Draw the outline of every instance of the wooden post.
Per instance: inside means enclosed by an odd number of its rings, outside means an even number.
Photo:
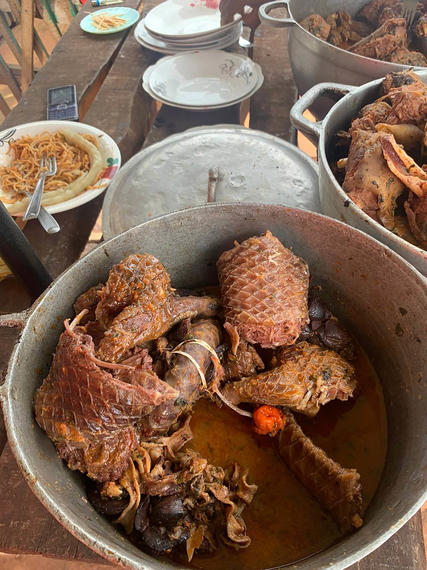
[[[30,84],[33,78],[33,46],[34,6],[34,0],[22,0],[21,7],[22,42],[22,90],[25,91]]]

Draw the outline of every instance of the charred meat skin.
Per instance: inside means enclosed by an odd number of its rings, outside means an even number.
[[[383,156],[381,141],[381,134],[356,129],[353,133],[347,164],[343,188],[355,204],[369,215],[375,219],[379,219],[379,207],[378,198],[380,194],[385,192],[397,198],[403,191],[404,187],[400,180],[389,170]]]
[[[234,380],[249,376],[256,374],[258,370],[263,370],[265,366],[261,358],[254,347],[245,341],[240,341],[235,356],[230,349],[225,355],[223,363],[225,380]]]
[[[115,379],[110,372],[101,368],[94,357],[94,346],[91,338],[80,326],[73,330],[69,328],[61,335],[49,374],[36,394],[34,404],[36,420],[55,444],[61,457],[66,460],[70,468],[86,472],[88,476],[100,482],[116,480],[127,467],[131,454],[138,444],[138,425],[142,417],[149,413],[157,406],[171,399],[175,401],[177,393],[173,388],[152,374],[148,382],[139,383],[138,376],[142,373],[137,367],[128,370],[127,382]]]
[[[174,354],[174,359],[171,366],[165,375],[165,382],[176,391],[177,396],[174,401],[170,400],[159,406],[150,414],[142,419],[142,429],[145,436],[151,436],[166,432],[182,413],[189,411],[201,393],[201,378],[197,369],[193,362],[182,354]],[[214,351],[221,341],[221,334],[219,326],[214,320],[207,319],[197,321],[190,326],[189,339],[178,350],[191,356],[198,364],[203,374],[207,372],[212,360],[212,355],[206,347],[191,341],[197,339],[207,343]]]
[[[302,342],[294,346],[280,349],[276,357],[277,366],[256,376],[245,378],[238,382],[227,384],[223,392],[226,398],[234,404],[244,403],[265,404],[275,406],[285,406],[310,416],[314,416],[319,411],[319,407],[334,399],[346,400],[351,397],[356,386],[354,375],[354,367],[335,352],[306,342]]]
[[[323,17],[318,14],[313,14],[308,16],[300,22],[301,26],[309,32],[318,38],[325,41],[328,39],[331,29],[330,25]]]
[[[374,32],[370,35],[364,38],[352,46],[349,51],[362,56],[385,60],[398,48],[407,48],[406,20],[403,18],[394,18],[387,21],[383,24]]]
[[[98,355],[100,359],[109,362],[119,362],[134,347],[145,342],[156,339],[164,334],[175,324],[185,319],[198,316],[211,317],[216,315],[219,307],[217,299],[210,297],[181,297],[173,295],[170,290],[163,290],[158,294],[150,295],[127,307],[119,313],[105,333],[98,347]]]
[[[323,507],[331,513],[343,532],[348,532],[362,525],[363,503],[361,491],[360,474],[354,469],[344,468],[332,459],[321,449],[313,444],[310,438],[305,435],[295,420],[291,412],[285,411],[286,422],[284,427],[280,434],[278,445],[280,455],[298,479],[319,502]]]
[[[149,254],[131,254],[122,261],[111,268],[108,279],[100,294],[100,300],[96,308],[96,317],[106,330],[113,320],[124,308],[137,302],[143,296],[150,299],[154,298],[158,295],[162,296],[170,287],[170,279],[163,265],[153,256]]]
[[[265,348],[293,344],[298,337],[303,327],[308,321],[307,297],[308,293],[309,273],[306,263],[281,244],[268,230],[265,235],[252,237],[237,245],[232,249],[221,254],[217,262],[217,266],[225,315],[226,323],[235,329],[241,338],[253,344],[258,343]]]

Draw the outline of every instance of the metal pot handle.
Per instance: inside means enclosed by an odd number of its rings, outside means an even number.
[[[260,6],[259,11],[259,17],[262,23],[266,23],[275,27],[287,27],[293,25],[297,23],[290,15],[289,6],[289,0],[276,0],[267,3]],[[269,15],[269,13],[273,8],[284,7],[287,9],[289,16],[288,18],[279,18]]]
[[[332,83],[320,83],[309,89],[293,106],[290,111],[290,117],[293,125],[304,134],[319,139],[323,126],[323,121],[313,122],[304,117],[303,114],[318,98],[326,94],[333,95],[339,99],[357,88],[354,86]]]

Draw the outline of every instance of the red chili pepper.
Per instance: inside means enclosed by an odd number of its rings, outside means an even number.
[[[255,410],[253,417],[255,425],[254,429],[257,434],[264,435],[269,435],[274,436],[284,427],[285,419],[283,415],[278,408],[272,406],[264,405]]]

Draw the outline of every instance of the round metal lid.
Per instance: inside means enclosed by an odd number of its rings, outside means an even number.
[[[218,175],[212,202],[263,202],[321,212],[318,189],[318,171],[315,162],[293,145],[276,137],[259,131],[232,125],[216,125],[211,127],[197,127],[167,138],[143,150],[130,159],[114,178],[106,193],[103,206],[103,229],[104,239],[108,239],[151,218],[167,213],[203,204],[208,201],[209,172],[212,168]]]

